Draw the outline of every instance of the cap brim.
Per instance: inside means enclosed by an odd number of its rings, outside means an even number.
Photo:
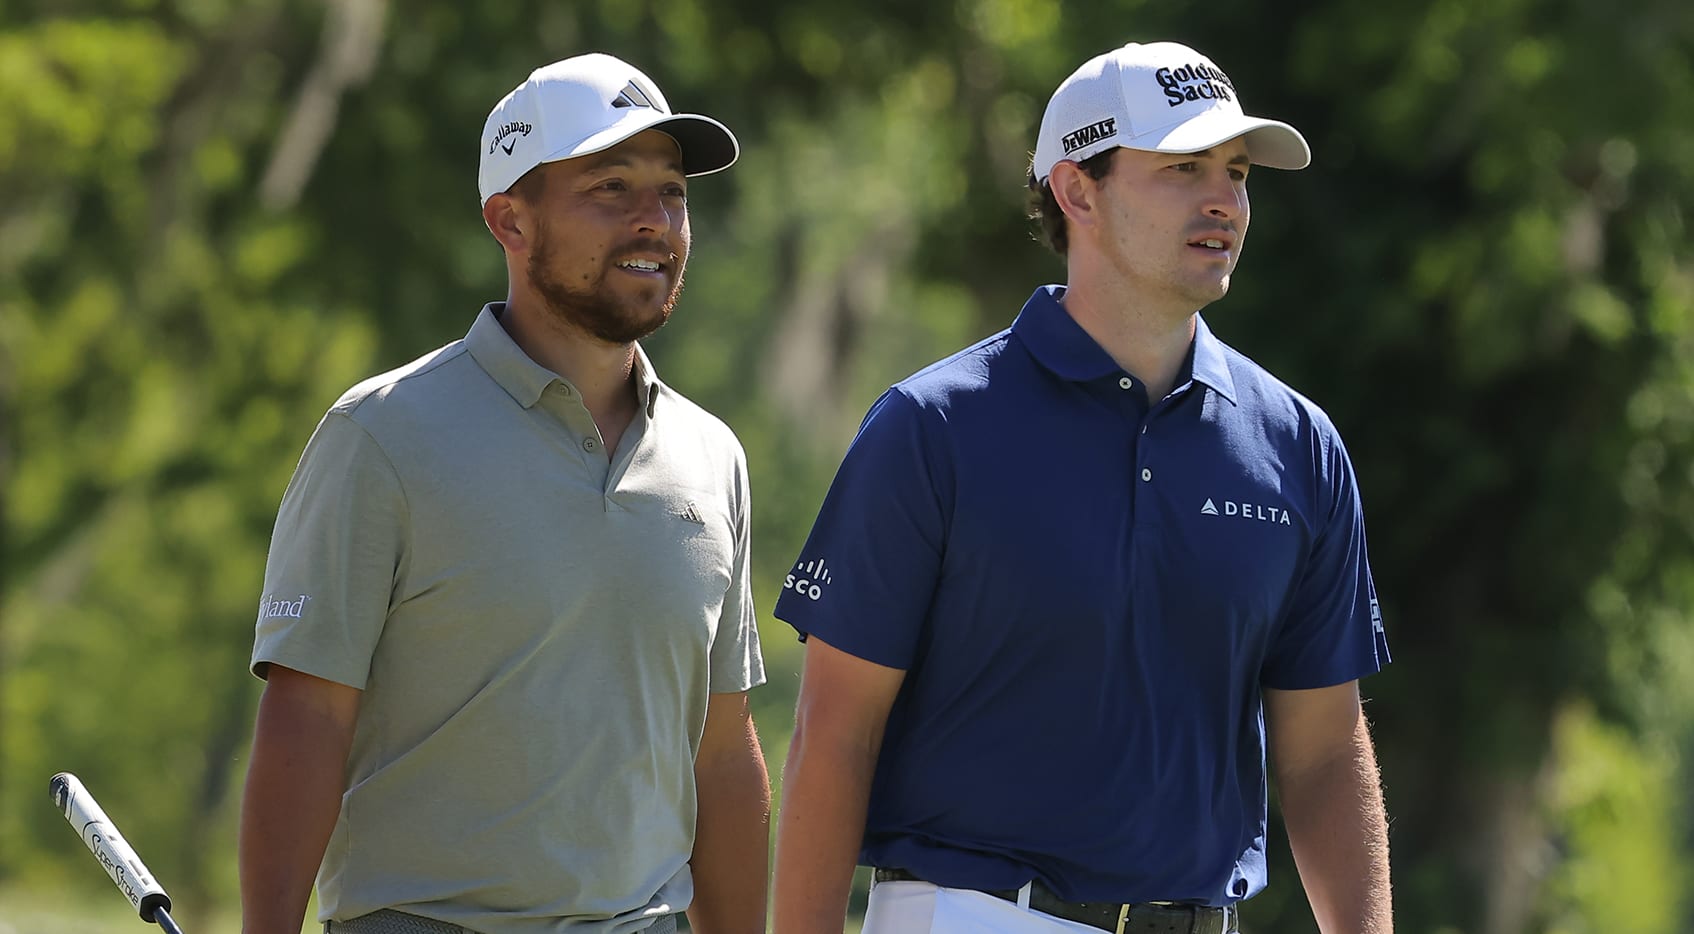
[[[1307,142],[1297,130],[1283,122],[1261,118],[1240,116],[1214,110],[1197,116],[1174,127],[1162,136],[1150,139],[1141,137],[1128,145],[1134,148],[1173,153],[1196,152],[1212,148],[1231,139],[1244,136],[1252,163],[1278,169],[1297,170],[1310,165],[1311,155]]]
[[[724,125],[711,118],[699,115],[683,114],[656,123],[652,128],[666,133],[676,139],[682,151],[685,175],[692,176],[710,174],[729,168],[739,157],[738,141]]]
[[[663,132],[675,139],[681,151],[684,174],[688,176],[706,175],[728,169],[739,157],[738,141],[725,125],[711,118],[693,114],[666,114],[656,110],[635,108],[627,117],[573,145],[564,148],[540,161],[546,163],[593,154],[608,149],[641,132],[651,129]]]

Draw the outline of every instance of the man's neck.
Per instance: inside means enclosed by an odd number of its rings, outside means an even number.
[[[1077,283],[1074,275],[1061,304],[1083,330],[1125,371],[1146,384],[1149,402],[1156,403],[1171,392],[1188,356],[1195,333],[1197,311],[1161,306],[1157,303],[1140,301],[1130,290],[1102,288],[1087,282]]]
[[[581,332],[534,304],[515,306],[509,301],[499,320],[512,339],[532,360],[569,381],[580,393],[583,404],[593,418],[609,450],[615,447],[615,440],[631,422],[639,406],[635,375],[635,348],[633,344],[618,345],[606,343]]]

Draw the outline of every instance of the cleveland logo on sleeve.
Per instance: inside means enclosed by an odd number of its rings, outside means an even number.
[[[293,598],[285,596],[275,597],[267,593],[261,600],[259,606],[259,620],[266,620],[280,618],[301,618],[305,606],[311,599],[310,595],[300,594]]]

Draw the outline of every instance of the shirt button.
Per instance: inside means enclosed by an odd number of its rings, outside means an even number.
[[[1150,482],[1152,478],[1152,474],[1150,469],[1144,468],[1141,473],[1141,477],[1144,482]]]
[[[598,446],[598,442],[592,438],[588,438],[583,441],[582,446],[585,451],[593,452]]]
[[[1121,389],[1128,390],[1133,388],[1133,380],[1126,376],[1125,377],[1121,377],[1118,383]]]

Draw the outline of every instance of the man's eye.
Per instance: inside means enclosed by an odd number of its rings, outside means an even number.
[[[621,180],[609,180],[602,183],[600,187],[607,190],[618,191],[623,191],[626,187]]]

